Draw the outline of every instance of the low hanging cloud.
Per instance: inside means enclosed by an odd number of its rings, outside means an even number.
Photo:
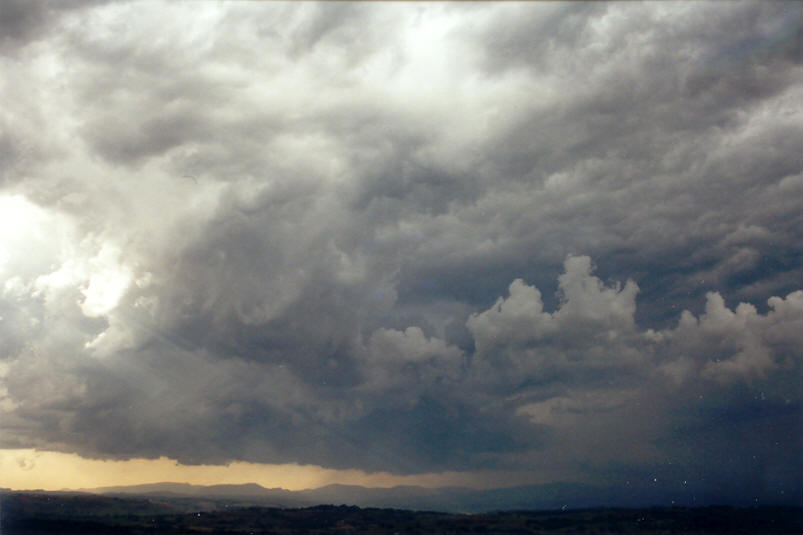
[[[427,337],[417,325],[402,331],[378,327],[364,343],[356,339],[311,370],[303,355],[271,354],[224,357],[150,333],[135,348],[117,351],[89,363],[79,355],[93,345],[73,346],[74,356],[52,371],[49,358],[31,354],[15,360],[4,377],[13,406],[6,414],[6,423],[22,438],[43,448],[61,448],[64,433],[82,437],[80,452],[90,455],[169,455],[185,462],[224,462],[234,459],[280,462],[298,461],[340,467],[389,468],[405,472],[436,469],[509,468],[520,462],[512,459],[549,454],[557,446],[555,435],[605,414],[609,419],[643,402],[669,403],[661,417],[671,423],[672,399],[680,390],[703,389],[711,395],[737,387],[762,385],[769,397],[785,403],[799,403],[797,394],[774,384],[782,374],[800,375],[800,360],[796,350],[803,321],[803,301],[799,292],[771,300],[772,311],[763,316],[746,303],[731,311],[717,294],[710,294],[705,313],[698,318],[685,311],[674,328],[642,331],[634,322],[636,283],[606,285],[593,274],[589,257],[569,257],[559,280],[560,308],[545,312],[539,290],[517,279],[490,309],[472,315],[466,323],[476,348],[471,355],[437,337]],[[638,432],[650,422],[608,423],[617,436]],[[601,447],[599,437],[573,438],[574,449]],[[70,346],[62,346],[62,358],[69,355]]]
[[[786,474],[799,462],[803,250],[801,209],[799,5],[790,3],[666,4],[496,4],[490,5],[170,4],[72,2],[68,6],[15,4],[0,17],[3,102],[0,127],[0,447],[53,449],[98,458],[170,457],[186,463],[293,462],[404,473],[495,468],[548,472],[566,480],[613,481],[651,474],[706,474],[694,484],[797,490]]]

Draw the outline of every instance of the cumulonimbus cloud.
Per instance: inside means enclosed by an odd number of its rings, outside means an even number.
[[[286,461],[403,472],[500,467],[528,470],[548,462],[567,478],[609,478],[617,466],[647,473],[671,458],[721,482],[741,462],[745,482],[760,478],[754,455],[775,473],[788,472],[801,436],[788,431],[800,406],[801,261],[800,64],[794,39],[801,6],[786,3],[664,4],[430,6],[233,4],[169,5],[74,3],[67,9],[16,4],[0,25],[22,24],[0,41],[4,105],[0,119],[0,446],[63,450],[99,457],[169,456],[183,462]],[[734,456],[701,466],[694,461],[726,447]],[[737,448],[728,441],[736,432],[746,437]]]

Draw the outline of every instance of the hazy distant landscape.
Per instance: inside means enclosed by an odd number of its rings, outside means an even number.
[[[698,508],[673,507],[632,509],[604,508],[543,511],[526,510],[463,514],[383,508],[365,508],[343,505],[321,505],[303,508],[251,507],[226,504],[222,496],[189,498],[173,495],[116,497],[69,493],[4,492],[0,495],[2,520],[0,527],[4,535],[98,534],[155,535],[200,533],[261,535],[358,533],[363,534],[437,534],[465,533],[506,534],[605,534],[609,533],[670,534],[799,534],[803,528],[803,507],[773,507],[738,508],[717,506]]]
[[[694,492],[668,492],[661,488],[652,489],[634,486],[623,488],[597,486],[575,483],[554,483],[479,490],[462,487],[427,488],[418,486],[398,486],[386,488],[371,488],[362,486],[333,484],[318,488],[294,491],[278,488],[266,488],[256,484],[200,486],[183,483],[157,483],[152,484],[76,490],[109,496],[144,496],[161,500],[170,499],[173,504],[189,505],[193,509],[213,509],[225,506],[306,507],[322,504],[343,504],[364,507],[391,508],[459,513],[478,513],[500,510],[538,510],[590,508],[603,506],[632,508],[656,506],[684,506],[689,507],[725,504],[737,506],[753,506],[765,504],[754,499],[755,491],[747,492],[740,496],[731,490],[717,494]],[[775,498],[766,504],[792,506],[801,504],[801,496],[789,492],[782,500]]]

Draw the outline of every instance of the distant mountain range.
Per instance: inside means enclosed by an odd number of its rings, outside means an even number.
[[[199,486],[182,483],[157,483],[142,485],[80,489],[81,492],[114,496],[142,496],[174,503],[207,508],[218,508],[222,506],[258,506],[292,508],[323,504],[449,512],[479,512],[511,510],[577,509],[604,506],[608,507],[681,506],[723,504],[736,505],[715,495],[695,495],[645,489],[599,487],[577,483],[554,483],[485,490],[478,490],[459,487],[429,488],[413,486],[398,486],[390,488],[373,488],[345,485],[331,485],[315,489],[293,491],[277,488],[266,488],[256,484]]]
[[[585,485],[563,483],[488,490],[477,490],[460,487],[429,488],[413,486],[398,486],[390,488],[374,488],[336,484],[314,489],[295,491],[277,488],[266,488],[254,483],[238,485],[219,485],[205,486],[166,482],[152,484],[82,489],[78,491],[113,496],[143,496],[174,501],[178,499],[209,500],[217,506],[224,502],[233,506],[253,505],[277,507],[305,507],[322,504],[455,512],[476,512],[493,510],[578,508],[599,505],[599,489]]]

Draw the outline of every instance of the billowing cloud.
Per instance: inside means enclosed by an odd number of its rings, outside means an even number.
[[[800,495],[799,482],[786,476],[799,464],[803,249],[801,212],[799,5],[791,3],[397,5],[393,4],[124,4],[14,4],[2,16],[0,124],[0,447],[63,451],[99,458],[168,457],[187,463],[292,462],[410,474],[448,470],[509,469],[585,481],[692,481],[695,489],[759,486],[769,497]]]

